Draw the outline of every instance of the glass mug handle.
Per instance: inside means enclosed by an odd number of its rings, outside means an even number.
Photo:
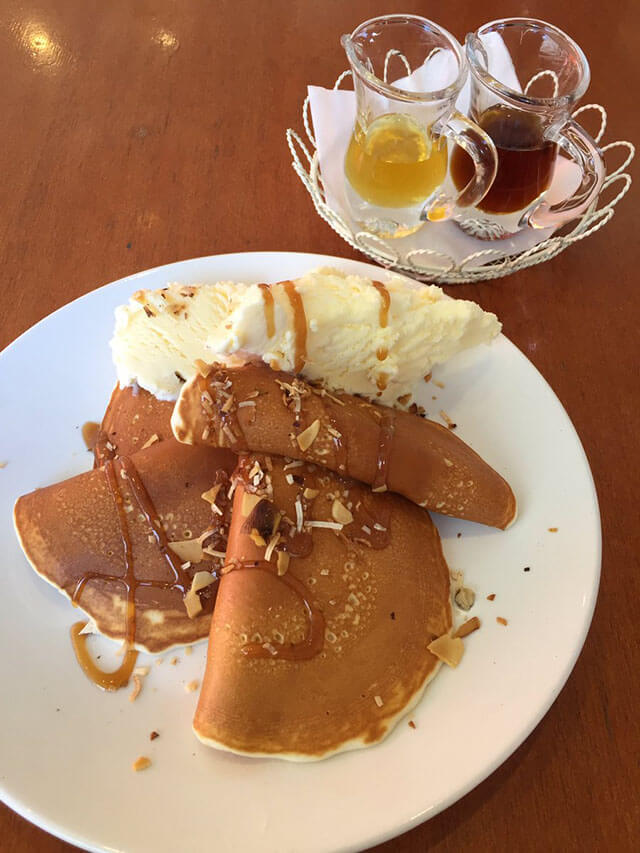
[[[497,171],[498,157],[494,143],[486,132],[457,110],[441,124],[436,123],[432,129],[434,136],[443,135],[460,147],[471,157],[474,165],[474,176],[458,194],[449,175],[445,185],[425,203],[420,215],[420,220],[433,222],[449,219],[463,208],[474,206],[482,200],[492,185]]]
[[[598,146],[586,131],[575,120],[571,119],[548,138],[565,151],[580,168],[582,173],[581,183],[571,197],[552,206],[543,200],[531,210],[526,212],[521,223],[537,229],[558,226],[580,215],[598,197],[605,175],[605,166]]]

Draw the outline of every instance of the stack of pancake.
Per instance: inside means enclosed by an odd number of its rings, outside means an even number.
[[[207,661],[194,723],[195,734],[206,744],[245,754],[311,759],[379,741],[418,700],[442,661],[436,652],[452,634],[449,573],[429,510],[505,529],[516,517],[515,499],[507,483],[452,432],[422,417],[326,390],[259,363],[235,368],[200,364],[196,375],[183,385],[177,403],[162,402],[141,389],[116,387],[96,439],[94,470],[19,498],[14,521],[24,551],[35,570],[87,613],[99,632],[126,643],[129,652],[118,676],[97,676],[76,630],[75,645],[86,670],[102,686],[112,688],[126,683],[137,649],[158,652],[210,636]]]

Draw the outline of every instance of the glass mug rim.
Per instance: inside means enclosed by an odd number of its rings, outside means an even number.
[[[398,101],[410,103],[419,103],[445,101],[451,100],[458,95],[467,77],[468,67],[464,50],[456,38],[448,31],[429,19],[420,16],[408,14],[391,14],[371,18],[358,25],[350,35],[346,34],[341,37],[341,43],[345,50],[352,68],[367,85],[378,93]],[[354,46],[354,40],[363,29],[376,22],[415,22],[428,25],[429,29],[444,37],[457,59],[459,72],[456,80],[443,89],[426,92],[410,92],[396,87],[383,81],[366,68],[357,55]]]
[[[522,108],[538,111],[559,111],[567,108],[583,96],[590,82],[590,69],[586,56],[578,44],[562,30],[547,22],[540,19],[520,17],[498,19],[484,24],[475,31],[467,34],[465,41],[466,56],[471,74],[488,88],[506,100]],[[576,87],[570,92],[558,97],[533,97],[512,89],[490,74],[480,63],[479,54],[482,44],[479,37],[499,25],[516,26],[524,24],[529,25],[533,24],[552,32],[566,42],[575,53],[580,63],[581,78]]]

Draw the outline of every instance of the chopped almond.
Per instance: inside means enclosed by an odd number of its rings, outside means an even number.
[[[256,528],[252,528],[252,529],[249,535],[251,540],[259,547],[266,547],[266,543],[264,539]]]
[[[277,572],[279,576],[283,575],[287,572],[289,564],[290,558],[288,553],[284,551],[279,551],[277,558]]]
[[[199,680],[195,679],[185,685],[185,690],[188,692],[194,692],[198,689],[199,685]]]
[[[496,621],[500,624],[504,626],[508,626],[508,622],[506,618],[502,617],[496,617]]]
[[[304,499],[311,500],[318,496],[320,490],[309,488],[305,488],[303,492]]]
[[[492,601],[494,601],[496,597],[496,595],[497,594],[493,593],[486,596],[487,600]]]
[[[134,683],[134,687],[129,697],[129,701],[132,702],[136,700],[141,691],[142,687],[142,683],[141,679],[138,675],[134,675],[133,678]]]
[[[142,771],[150,767],[152,763],[148,757],[144,756],[140,756],[133,762],[132,769],[136,772]]]
[[[438,658],[449,666],[453,668],[457,667],[464,653],[464,645],[461,639],[456,637],[452,637],[448,634],[444,634],[431,642],[428,646],[428,650]]]
[[[209,490],[201,494],[202,499],[203,499],[210,504],[215,504],[218,494],[223,484],[219,483],[210,488]]]
[[[306,452],[316,439],[320,429],[320,422],[317,418],[312,424],[296,437],[297,442],[300,448],[304,452]]]
[[[478,617],[476,616],[464,622],[460,627],[459,627],[454,635],[454,638],[463,638],[470,634],[481,627],[481,623]]]
[[[242,513],[245,517],[249,516],[257,504],[262,500],[261,496],[246,491],[243,495],[242,502]]]
[[[146,449],[152,445],[156,442],[160,440],[158,435],[154,433],[142,446],[141,448],[142,450]]]
[[[353,516],[349,509],[343,505],[339,499],[335,499],[332,504],[332,516],[336,522],[345,525],[347,525],[353,522]]]

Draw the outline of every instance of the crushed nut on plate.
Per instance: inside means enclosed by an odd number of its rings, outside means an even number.
[[[152,763],[148,757],[144,756],[140,756],[133,762],[132,769],[136,772],[142,771],[150,767]]]

